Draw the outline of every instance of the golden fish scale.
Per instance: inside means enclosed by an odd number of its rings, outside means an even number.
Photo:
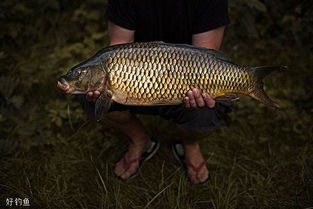
[[[119,92],[120,96],[125,97],[124,104],[139,104],[144,105],[180,103],[185,96],[187,91],[194,87],[198,88],[205,92],[209,93],[213,98],[220,96],[226,93],[249,93],[255,84],[250,74],[242,67],[220,60],[209,54],[189,49],[169,47],[154,47],[142,44],[137,48],[120,48],[113,52],[106,62],[109,74],[109,80],[113,92]]]

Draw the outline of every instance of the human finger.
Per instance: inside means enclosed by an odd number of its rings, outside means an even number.
[[[215,107],[215,103],[216,103],[214,99],[209,95],[207,93],[203,93],[202,95],[206,104],[209,108],[214,108]]]
[[[93,92],[89,91],[91,92],[87,92],[86,97],[87,101],[92,101],[93,99]]]
[[[184,99],[184,103],[186,108],[190,108],[191,107],[190,104],[189,97],[185,97]]]
[[[100,96],[100,92],[96,90],[96,91],[93,92],[93,101],[96,101],[99,96]]]
[[[199,89],[195,88],[193,90],[192,88],[193,94],[198,108],[199,107],[204,107],[205,105],[204,99],[203,98],[201,94]]]
[[[196,108],[197,106],[194,95],[192,90],[191,90],[187,92],[187,95],[189,99],[190,107],[192,108]]]

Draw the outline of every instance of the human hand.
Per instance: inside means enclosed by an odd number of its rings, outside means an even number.
[[[184,103],[186,108],[195,108],[207,106],[210,108],[216,107],[215,106],[215,100],[210,96],[206,93],[201,93],[201,91],[200,90],[196,88],[192,88],[192,89],[188,91],[185,98],[184,99]]]
[[[87,101],[91,101],[95,102],[100,95],[100,91],[96,90],[95,91],[91,91],[87,92],[86,97]]]

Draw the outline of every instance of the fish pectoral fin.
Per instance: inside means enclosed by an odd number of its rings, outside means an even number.
[[[98,123],[100,121],[109,110],[111,106],[112,102],[111,96],[108,94],[104,92],[103,91],[96,101],[95,106],[95,117]]]
[[[236,94],[224,94],[226,95],[219,96],[214,99],[219,100],[235,101],[240,99],[239,98]]]

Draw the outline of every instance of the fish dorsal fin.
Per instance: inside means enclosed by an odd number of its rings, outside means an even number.
[[[220,51],[212,49],[202,47],[198,47],[190,45],[182,44],[176,44],[176,46],[181,47],[187,48],[201,52],[210,54],[211,55],[215,57],[220,60],[222,60],[226,62],[230,62],[230,60],[228,56],[224,53]]]
[[[218,59],[223,61],[231,63],[230,59],[224,52],[211,49],[204,49],[205,51],[214,56]]]
[[[215,57],[220,60],[231,63],[231,62],[228,56],[224,53],[220,51],[212,49],[202,47],[192,46],[194,45],[182,44],[177,44],[167,43],[160,41],[152,41],[154,42],[149,42],[149,43],[161,45],[166,46],[171,46],[176,47],[189,49],[197,51],[204,53],[207,53]]]
[[[161,41],[152,41],[148,43],[155,44],[167,44],[165,42]]]

